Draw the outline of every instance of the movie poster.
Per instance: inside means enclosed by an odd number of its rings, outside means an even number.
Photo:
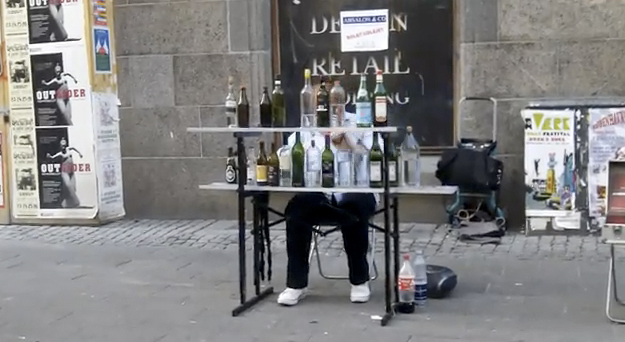
[[[92,93],[94,114],[94,120],[96,139],[96,151],[98,180],[99,200],[99,216],[104,219],[123,216],[125,214],[123,202],[123,190],[121,156],[121,149],[119,131],[119,112],[117,106],[117,96],[113,94],[101,93]]]
[[[36,126],[73,126],[76,116],[88,116],[91,111],[89,99],[87,95],[88,84],[87,63],[83,55],[79,54],[83,50],[70,48],[61,52],[32,55],[31,60],[33,84],[33,93],[35,112]]]
[[[549,110],[527,109],[522,112],[525,123],[525,163],[526,205],[526,216],[559,217],[552,222],[554,229],[579,229],[579,215],[574,214],[576,188],[574,155],[575,151],[575,110]],[[566,217],[574,219],[567,221]]]
[[[625,108],[591,108],[589,111],[589,154],[588,177],[589,216],[596,219],[601,227],[605,219],[606,209],[606,189],[608,178],[608,162],[611,160],[625,160]]]
[[[83,39],[84,33],[84,25],[83,0],[28,0],[28,10],[29,40],[30,44],[58,42],[62,42],[79,41]]]

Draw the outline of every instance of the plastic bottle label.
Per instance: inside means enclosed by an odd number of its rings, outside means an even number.
[[[415,285],[415,296],[414,298],[416,303],[422,303],[426,301],[427,299],[427,284],[417,284],[419,285]]]
[[[372,110],[371,103],[363,102],[357,102],[356,105],[357,123],[360,124],[371,124],[372,122]]]
[[[404,278],[400,277],[398,280],[398,285],[399,291],[411,291],[413,288],[414,290],[414,279],[412,278]]]
[[[376,122],[386,122],[387,120],[387,101],[386,97],[379,96],[375,98],[375,116]]]
[[[227,165],[225,175],[227,183],[235,183],[236,181],[236,173],[232,165]]]
[[[396,169],[397,171],[396,162],[394,161],[389,161],[388,165],[389,169],[389,181],[392,182],[396,182],[397,180],[397,176]]]
[[[370,164],[370,181],[376,182],[381,181],[382,181],[382,166],[380,161],[372,161]]]
[[[267,166],[265,165],[258,165],[256,168],[256,181],[259,183],[263,182],[267,182],[268,178],[267,172],[268,174]]]

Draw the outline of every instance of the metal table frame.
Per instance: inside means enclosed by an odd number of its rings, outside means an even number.
[[[385,295],[385,313],[380,321],[382,326],[386,326],[395,313],[394,307],[398,300],[398,288],[395,280],[399,272],[400,261],[398,203],[398,195],[402,193],[429,194],[439,195],[453,194],[458,190],[454,187],[444,187],[451,189],[447,193],[431,190],[438,187],[430,187],[430,191],[415,189],[399,192],[397,188],[390,188],[388,173],[388,157],[390,153],[390,134],[397,131],[397,127],[365,128],[353,128],[347,127],[331,128],[188,128],[187,132],[198,133],[233,133],[236,139],[238,161],[238,165],[246,165],[244,138],[266,133],[304,131],[317,132],[348,131],[377,132],[381,135],[384,143],[384,156],[382,165],[383,181],[383,188],[290,188],[246,185],[247,171],[245,167],[239,167],[236,185],[222,183],[200,186],[201,189],[218,190],[236,190],[238,202],[238,230],[239,284],[240,304],[232,312],[232,316],[238,316],[274,292],[273,287],[269,286],[261,291],[259,263],[260,248],[263,241],[259,241],[260,217],[268,217],[269,212],[281,217],[273,222],[264,222],[267,228],[286,221],[285,214],[269,206],[269,192],[328,192],[377,193],[382,194],[383,202],[383,208],[376,211],[374,215],[384,214],[384,228],[371,223],[370,227],[384,233]],[[245,243],[246,238],[245,201],[246,197],[252,197],[253,215],[253,265],[254,296],[248,299],[247,292],[246,248]]]

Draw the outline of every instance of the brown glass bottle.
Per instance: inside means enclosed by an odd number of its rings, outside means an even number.
[[[259,154],[256,163],[256,185],[263,186],[268,184],[268,162],[267,157],[265,151],[265,146],[263,140],[259,144]]]
[[[272,105],[267,87],[264,87],[260,104],[260,121],[261,127],[272,127]]]
[[[246,89],[245,87],[241,87],[239,99],[237,105],[237,118],[239,127],[249,127],[249,121],[250,117],[249,108],[249,103],[247,98]]]
[[[280,177],[280,169],[279,158],[276,151],[276,144],[272,142],[271,147],[271,153],[268,159],[268,182],[270,186],[279,186],[280,180],[279,175]]]

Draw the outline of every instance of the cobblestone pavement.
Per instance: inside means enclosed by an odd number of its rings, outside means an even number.
[[[215,250],[231,250],[237,248],[238,240],[237,225],[235,221],[219,220],[122,220],[98,227],[76,226],[27,226],[13,225],[0,227],[0,240],[35,240],[55,244],[92,245],[140,246],[175,246]],[[600,242],[600,238],[595,236],[541,236],[527,237],[521,234],[509,234],[503,238],[501,244],[479,246],[458,241],[457,234],[443,226],[439,227],[421,224],[400,224],[402,251],[424,250],[427,256],[446,255],[453,257],[464,257],[468,255],[478,255],[484,257],[499,257],[505,255],[511,255],[520,259],[554,259],[573,260],[578,259],[607,260],[609,251],[608,246]],[[343,253],[341,234],[337,233],[321,239],[320,244],[321,251],[328,255],[338,255]],[[274,248],[284,248],[285,243],[284,226],[276,226],[271,233]],[[383,250],[383,234],[377,234],[377,250]]]

